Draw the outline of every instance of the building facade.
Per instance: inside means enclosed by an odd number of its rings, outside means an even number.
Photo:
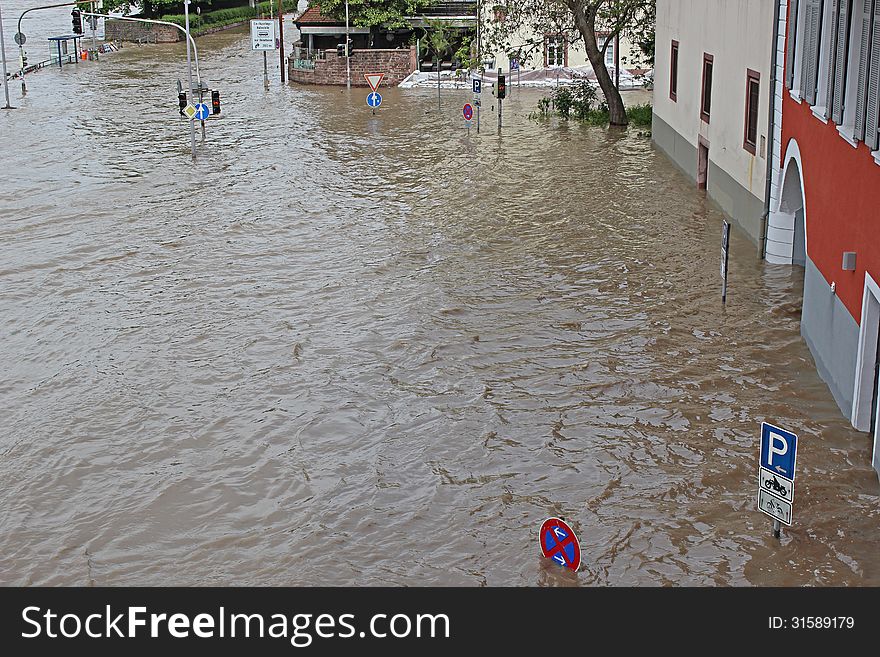
[[[764,241],[767,188],[773,181],[772,174],[768,179],[768,163],[777,141],[778,124],[774,124],[774,134],[770,136],[771,67],[773,59],[774,2],[766,0],[657,0],[655,56],[653,138],[657,147],[690,176],[758,246]]]
[[[781,95],[783,156],[780,161],[780,192],[771,209],[766,254],[768,262],[805,265],[802,333],[813,354],[819,370],[841,408],[856,429],[873,434],[873,465],[880,473],[880,436],[877,401],[880,383],[880,177],[880,0],[779,0],[785,28],[785,69]]]

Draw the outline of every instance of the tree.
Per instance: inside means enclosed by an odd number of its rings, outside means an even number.
[[[359,27],[369,27],[382,26],[388,28],[401,28],[411,26],[406,17],[417,16],[423,13],[425,9],[431,6],[435,0],[349,0],[349,18],[351,25]],[[322,15],[331,16],[343,21],[345,17],[345,0],[320,0],[312,3],[320,6]]]
[[[500,0],[505,3],[494,6],[496,16],[503,15],[503,20],[490,21],[485,31],[488,43],[504,49],[511,55],[524,60],[544,47],[544,34],[558,35],[572,44],[582,41],[609,110],[611,125],[626,125],[628,121],[622,98],[605,64],[605,52],[618,36],[630,40],[653,59],[653,36],[655,16],[655,0]],[[519,33],[534,34],[515,47],[512,42]]]
[[[429,20],[425,29],[426,34],[425,37],[427,45],[434,57],[437,70],[438,110],[441,110],[441,66],[443,55],[450,49],[450,43],[447,33],[447,26],[442,20]]]

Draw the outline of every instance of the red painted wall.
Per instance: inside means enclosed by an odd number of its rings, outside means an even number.
[[[800,150],[803,167],[807,244],[807,254],[829,283],[836,281],[838,296],[855,319],[860,323],[865,271],[869,271],[874,279],[880,281],[880,168],[865,145],[860,142],[855,149],[840,136],[834,122],[823,123],[815,117],[807,103],[797,103],[786,91],[783,96],[782,154],[783,158],[791,138],[796,140]],[[843,251],[855,251],[857,255],[856,272],[848,272],[841,269]]]

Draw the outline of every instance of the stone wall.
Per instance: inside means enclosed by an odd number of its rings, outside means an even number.
[[[184,35],[182,31],[169,25],[161,25],[106,19],[105,24],[105,40],[110,41],[140,42],[147,43],[169,43],[183,40]]]
[[[178,28],[167,25],[160,25],[107,19],[105,23],[105,40],[110,41],[119,41],[149,43],[168,43],[184,40],[184,32]],[[191,33],[194,37],[206,35],[247,25],[249,20],[205,29],[195,32],[191,22]]]
[[[363,75],[369,73],[384,73],[383,85],[396,86],[416,69],[416,50],[414,46],[407,49],[367,49],[353,50],[350,60],[352,86],[367,87],[368,84]],[[313,71],[294,68],[292,58],[289,63],[289,81],[302,84],[329,85],[346,85],[346,61],[344,57],[339,57],[335,50],[325,50],[326,58],[317,60]]]

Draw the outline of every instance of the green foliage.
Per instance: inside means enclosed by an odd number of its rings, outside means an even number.
[[[255,11],[248,5],[207,12],[203,12],[198,16],[191,10],[190,15],[190,27],[192,33],[197,34],[202,30],[231,24],[248,20],[259,14],[268,15],[270,10],[270,2],[266,1],[258,4]],[[185,15],[181,14],[161,15],[161,20],[185,26]],[[284,0],[284,10],[289,11],[296,8],[296,0]],[[276,0],[272,5],[277,12],[278,4]]]
[[[647,127],[652,125],[652,106],[647,103],[646,104],[634,106],[627,108],[627,114],[631,123],[638,126]]]
[[[119,11],[125,14],[139,14],[147,18],[157,18],[162,15],[182,16],[184,9],[182,0],[103,0],[104,12],[111,11]],[[240,0],[240,7],[230,7],[211,11],[211,6],[215,3],[211,0],[204,0],[200,1],[193,1],[190,7],[191,22],[198,23],[196,8],[200,6],[202,23],[207,23],[207,15],[227,11],[248,12],[241,20],[252,17],[255,12],[251,9],[247,0]],[[297,5],[295,1],[285,0],[284,5],[287,11],[295,10]],[[264,8],[263,13],[269,14],[269,1],[259,4]],[[217,19],[213,23],[221,23],[236,22],[227,19]],[[276,0],[273,6],[277,9],[278,4]],[[227,1],[221,4],[232,4]],[[83,4],[88,7],[88,1]],[[178,22],[174,20],[170,22]]]
[[[595,110],[602,109],[598,106],[598,97],[596,89],[586,81],[581,81],[571,85],[558,87],[553,90],[550,97],[539,101],[539,111],[545,114],[549,114],[551,106],[557,115],[565,119],[572,117],[582,120],[587,120]]]
[[[417,16],[423,14],[426,9],[434,4],[434,0],[349,0],[349,21],[356,27],[367,27],[382,26],[389,28],[408,27],[409,23],[404,18],[408,16]],[[345,19],[345,0],[320,0],[321,13],[341,20]]]
[[[606,126],[610,123],[610,114],[608,106],[603,102],[599,102],[596,88],[585,80],[571,85],[561,86],[553,90],[549,96],[542,98],[538,101],[538,113],[530,115],[535,118],[556,115],[566,120],[574,118],[589,125]],[[652,107],[649,103],[630,107],[626,109],[628,119],[634,125],[643,127],[652,125]]]

